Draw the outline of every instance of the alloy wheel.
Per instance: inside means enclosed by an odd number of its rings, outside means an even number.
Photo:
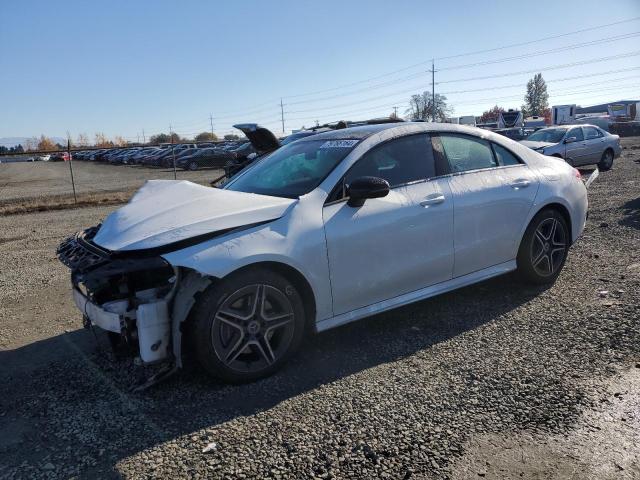
[[[567,245],[566,234],[564,227],[556,218],[546,218],[537,227],[531,247],[531,262],[534,269],[539,275],[547,277],[552,275],[561,267],[565,254]]]
[[[254,373],[265,369],[274,364],[288,349],[293,337],[295,327],[293,306],[285,293],[273,286],[264,284],[244,286],[226,298],[215,313],[211,331],[211,342],[218,359],[227,367],[237,372]]]

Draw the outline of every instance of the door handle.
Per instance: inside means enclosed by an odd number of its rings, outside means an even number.
[[[517,180],[510,184],[510,185],[513,189],[517,189],[524,188],[528,187],[530,185],[530,181],[526,180]]]
[[[433,196],[429,196],[420,201],[420,206],[427,207],[431,205],[434,205],[442,203],[445,201],[445,196],[441,194],[437,194]]]

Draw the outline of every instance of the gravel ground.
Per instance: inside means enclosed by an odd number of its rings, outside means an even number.
[[[639,449],[640,369],[640,139],[625,139],[623,157],[597,180],[590,190],[591,213],[584,235],[572,249],[564,270],[556,284],[546,289],[523,286],[508,275],[321,334],[309,340],[298,356],[277,375],[250,385],[226,386],[211,380],[197,370],[187,371],[143,394],[127,393],[144,372],[127,360],[116,361],[104,349],[104,340],[79,329],[80,319],[71,304],[66,270],[54,260],[54,247],[69,232],[96,223],[109,209],[92,208],[0,218],[0,243],[3,249],[0,273],[0,478],[375,478],[640,478]],[[215,444],[207,454],[201,452],[210,442]]]
[[[69,166],[68,162],[16,162],[16,163],[0,163],[0,204],[27,199],[72,194],[72,186]],[[173,169],[137,166],[113,165],[102,163],[78,161],[72,163],[77,193],[84,193],[126,191],[140,187],[146,179],[174,179]],[[177,169],[177,178],[205,184],[223,174],[221,170],[212,169],[193,172]]]

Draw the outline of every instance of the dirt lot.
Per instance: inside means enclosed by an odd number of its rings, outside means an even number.
[[[186,372],[144,394],[130,394],[127,389],[145,372],[128,361],[114,361],[80,325],[80,316],[71,305],[67,272],[54,258],[55,247],[66,234],[98,222],[113,206],[0,217],[0,478],[374,478],[515,478],[640,479],[640,139],[625,139],[623,157],[597,180],[590,190],[591,215],[584,235],[572,249],[566,267],[556,284],[547,289],[522,286],[509,275],[312,337],[293,362],[272,378],[244,386],[223,386],[197,371]],[[216,445],[209,454],[201,451],[212,441]],[[65,168],[61,163],[41,168]]]
[[[18,162],[18,163],[0,163],[0,205],[35,198],[52,198],[72,195],[72,185],[68,162]],[[129,191],[140,187],[147,179],[174,179],[173,169],[118,165],[81,161],[76,161],[72,163],[77,193],[114,192]],[[193,172],[177,169],[177,178],[205,184],[223,173],[218,170],[204,170]]]

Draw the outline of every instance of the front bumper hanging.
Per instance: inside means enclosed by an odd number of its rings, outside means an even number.
[[[178,286],[179,272],[160,257],[151,255],[111,252],[103,249],[91,241],[99,227],[94,227],[67,238],[58,248],[57,255],[61,262],[70,267],[74,302],[83,315],[86,324],[97,327],[116,335],[145,363],[155,363],[171,357],[171,325],[170,306]]]

